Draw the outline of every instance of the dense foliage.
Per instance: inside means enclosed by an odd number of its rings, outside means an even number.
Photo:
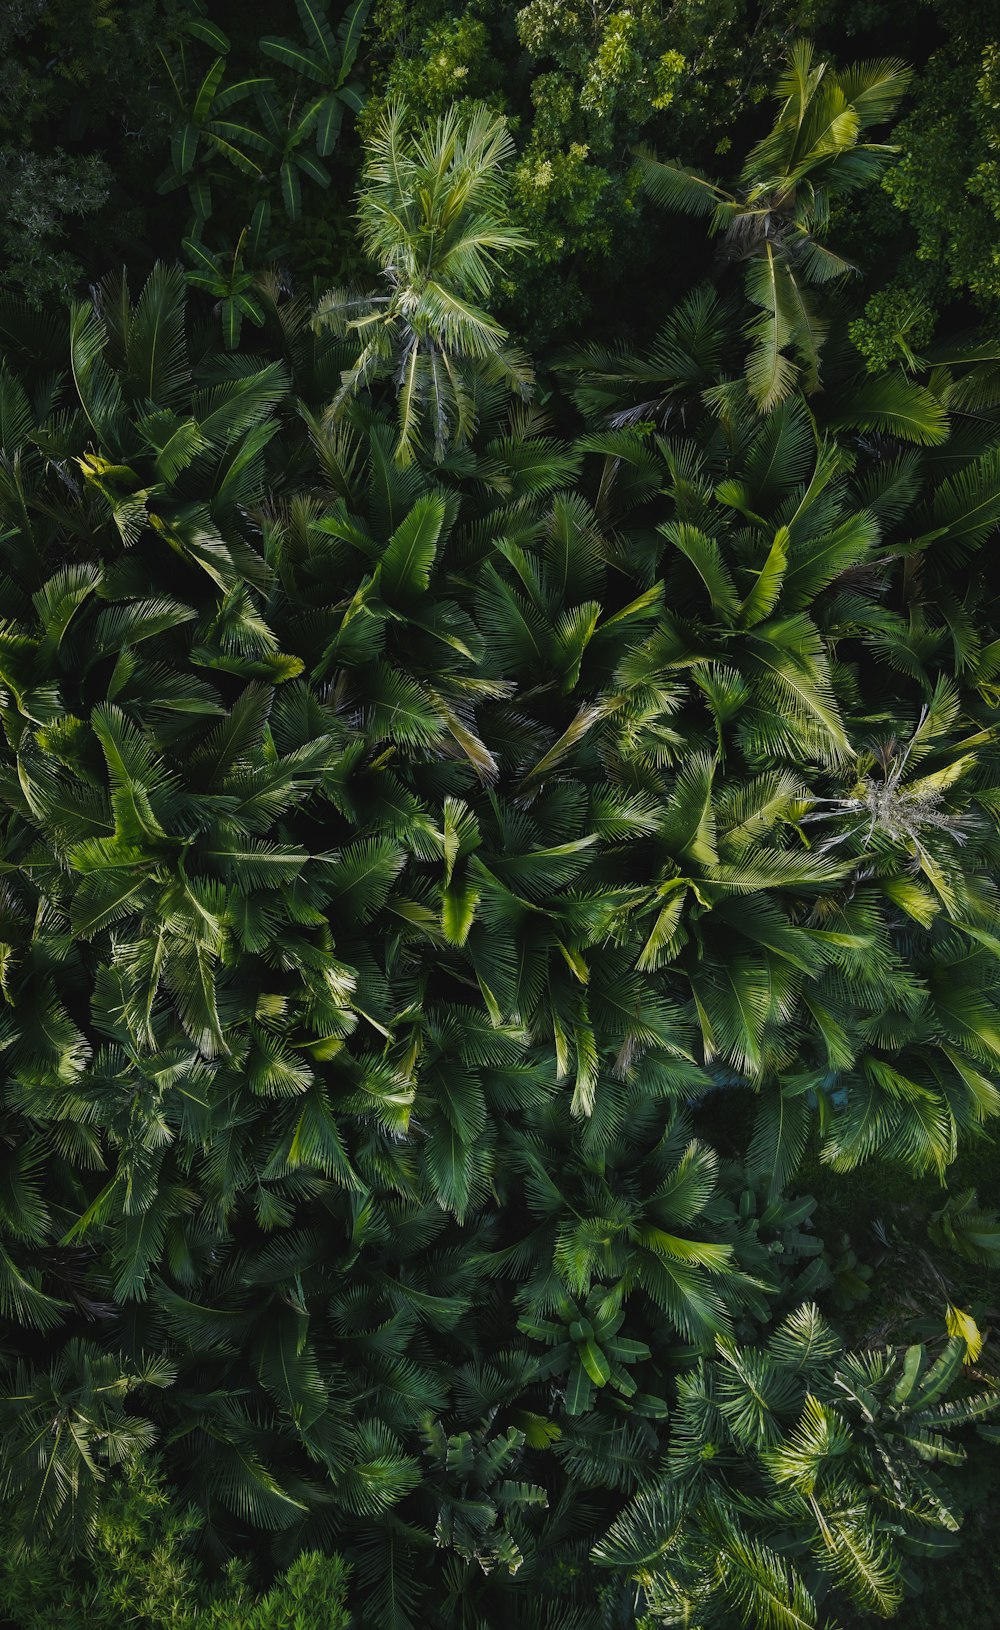
[[[12,248],[0,310],[0,1611],[13,1626],[513,1630],[849,1626],[894,1612],[931,1557],[955,1547],[971,1489],[990,1483],[1000,1391],[988,1338],[1000,1241],[992,1151],[1000,1079],[1000,583],[988,565],[1000,527],[1000,372],[991,335],[933,323],[942,292],[864,275],[864,223],[917,173],[898,136],[928,116],[929,83],[885,55],[856,64],[798,41],[763,99],[797,15],[768,14],[736,67],[747,24],[739,7],[569,8],[345,11],[297,0],[294,14],[241,23],[221,6],[149,7],[164,78],[143,91],[127,72],[133,14],[106,13],[120,69],[100,118],[154,95],[116,259],[133,260],[73,299],[74,254],[51,218],[42,263]],[[25,102],[23,162],[94,178],[93,222],[112,194],[102,153],[47,144],[74,97],[30,100],[33,55],[7,66]],[[576,322],[601,293],[617,232],[635,250],[636,311]],[[862,1216],[872,1170],[927,1202]],[[558,156],[579,172],[546,224],[524,197],[556,185]],[[27,54],[59,21],[45,8],[8,26]],[[715,125],[731,97],[745,160]],[[81,47],[85,88],[105,60]]]

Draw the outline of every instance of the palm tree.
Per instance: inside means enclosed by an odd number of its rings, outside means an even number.
[[[601,1566],[628,1569],[653,1617],[703,1630],[736,1620],[768,1630],[804,1630],[830,1622],[826,1610],[831,1591],[867,1612],[889,1617],[901,1601],[906,1551],[946,1541],[958,1521],[932,1465],[961,1464],[966,1451],[950,1436],[954,1429],[986,1419],[1000,1408],[1000,1389],[987,1385],[960,1401],[944,1402],[945,1393],[963,1367],[964,1342],[952,1337],[933,1361],[924,1346],[846,1353],[814,1305],[805,1304],[788,1317],[763,1346],[749,1348],[720,1336],[715,1354],[680,1380],[669,1451],[660,1481],[627,1505],[593,1554]]]
[[[504,120],[480,105],[463,114],[453,109],[436,122],[410,130],[408,110],[397,102],[383,111],[367,144],[358,212],[361,240],[370,259],[380,268],[385,292],[330,291],[319,301],[314,322],[361,343],[332,406],[334,412],[380,377],[391,377],[397,391],[399,435],[395,456],[405,465],[426,439],[439,464],[450,446],[466,444],[476,427],[484,390],[500,387],[529,395],[533,376],[527,357],[507,344],[507,330],[482,307],[489,298],[503,255],[527,248],[529,240],[506,220],[504,168],[514,149]]]
[[[605,423],[616,429],[648,422],[665,429],[675,422],[690,427],[701,418],[701,396],[721,378],[736,373],[741,344],[736,303],[723,300],[711,284],[699,284],[669,313],[647,353],[635,353],[624,346],[590,343],[570,349],[558,361],[559,370],[570,375],[572,396],[587,422]]]
[[[132,1370],[114,1355],[106,1353],[90,1343],[73,1339],[47,1368],[19,1363],[0,1384],[0,1420],[5,1437],[0,1482],[6,1513],[15,1518],[18,1546],[56,1542],[83,1548],[96,1515],[100,1487],[111,1469],[133,1467],[155,1438],[151,1421],[130,1412],[127,1402],[139,1388],[166,1388],[174,1378],[173,1368],[163,1360],[147,1358]]]
[[[572,396],[586,420],[619,428],[649,424],[674,432],[682,429],[700,441],[710,437],[723,405],[740,401],[738,377],[744,341],[740,331],[741,302],[732,296],[723,299],[711,285],[701,283],[670,312],[648,350],[638,353],[625,347],[592,343],[573,348],[560,358],[557,368],[570,376]],[[812,395],[808,407],[826,431],[884,434],[919,446],[936,446],[948,438],[951,403],[961,412],[966,390],[975,390],[976,363],[956,380],[939,368],[932,379],[920,382],[899,370],[874,377],[865,372],[842,324],[836,324],[823,340],[824,379],[822,392]],[[982,406],[992,400],[986,382],[981,380]],[[747,384],[742,389],[753,399]]]
[[[71,315],[68,372],[28,355],[26,324],[0,373],[0,546],[6,611],[0,634],[0,1048],[0,1300],[11,1428],[0,1440],[0,1471],[12,1503],[46,1473],[13,1428],[66,1421],[53,1473],[84,1526],[101,1489],[70,1444],[118,1427],[93,1409],[76,1342],[100,1319],[112,1388],[165,1348],[177,1379],[143,1396],[141,1429],[217,1555],[252,1538],[277,1566],[338,1536],[378,1630],[496,1622],[522,1629],[591,1612],[599,1587],[586,1555],[621,1507],[658,1484],[668,1402],[699,1355],[728,1403],[711,1343],[764,1371],[766,1355],[738,1344],[824,1279],[821,1249],[798,1228],[810,1206],[780,1200],[813,1128],[838,1166],[886,1152],[932,1168],[996,1109],[996,749],[990,727],[1000,614],[973,552],[995,529],[1000,502],[988,427],[938,453],[820,427],[797,397],[760,419],[742,382],[703,373],[680,437],[626,427],[561,442],[533,406],[482,399],[477,441],[459,459],[398,461],[392,419],[358,400],[326,416],[340,344],[262,286],[262,345],[278,340],[283,361],[189,347],[181,275],[158,270],[136,300],[117,282]],[[726,1169],[690,1127],[686,1106],[734,1079],[759,1096],[748,1166]],[[763,1513],[715,1583],[719,1614],[771,1566],[767,1538],[793,1494],[771,1481],[753,1495]],[[610,1611],[635,1593],[624,1566],[609,1582]],[[777,1390],[799,1404],[801,1388],[779,1364]],[[683,1515],[703,1556],[701,1506]],[[825,1368],[812,1391],[834,1409]],[[782,1443],[800,1419],[776,1410]]]
[[[745,292],[757,312],[744,329],[752,343],[746,366],[747,382],[756,405],[764,412],[788,395],[800,378],[806,391],[819,389],[819,360],[827,326],[809,291],[843,276],[854,268],[824,243],[834,203],[876,177],[894,148],[860,139],[867,129],[890,118],[908,82],[908,71],[898,58],[861,63],[839,72],[816,58],[812,44],[800,40],[791,49],[788,67],[775,88],[781,107],[772,129],[748,154],[733,191],[678,161],[663,161],[645,148],[638,152],[647,190],[658,204],[709,220],[712,234],[721,234],[723,259],[745,265]]]

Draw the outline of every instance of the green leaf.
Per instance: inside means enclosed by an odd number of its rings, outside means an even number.
[[[852,384],[845,396],[845,406],[838,410],[831,422],[834,429],[853,427],[865,430],[882,430],[916,445],[933,446],[943,443],[949,435],[948,416],[940,401],[926,388],[900,372],[876,377],[867,375]]]
[[[730,573],[723,561],[718,542],[687,521],[665,523],[659,529],[677,549],[689,559],[701,578],[713,607],[725,623],[735,621],[740,611],[740,602]]]
[[[433,494],[427,494],[416,501],[409,513],[396,528],[381,557],[379,582],[382,593],[391,602],[399,600],[404,602],[428,589],[432,570],[446,515],[445,499]]]
[[[481,892],[470,883],[466,882],[445,887],[442,891],[442,931],[447,942],[458,947],[464,945],[471,930]]]
[[[282,196],[286,212],[290,220],[294,222],[299,219],[301,212],[301,190],[298,167],[294,160],[286,160],[281,166],[280,177]]]
[[[606,1385],[611,1375],[611,1367],[603,1351],[591,1340],[586,1340],[577,1344],[580,1361],[591,1382],[599,1388]]]
[[[259,45],[262,52],[307,79],[321,83],[326,78],[327,66],[311,52],[292,41],[280,37],[268,36],[260,39]]]
[[[589,1409],[592,1397],[592,1382],[578,1353],[574,1357],[566,1388],[565,1398],[566,1412],[571,1416],[583,1414]]]
[[[364,28],[370,8],[371,0],[351,0],[345,11],[337,29],[337,38],[340,50],[341,62],[339,79],[341,84],[346,80],[356,61]]]
[[[750,627],[769,616],[780,596],[787,565],[790,536],[787,527],[778,527],[766,560],[757,575],[755,583],[744,599],[740,608],[739,619],[741,626]]]
[[[185,18],[183,25],[185,32],[207,44],[221,54],[227,53],[231,48],[229,39],[217,25],[202,17]]]

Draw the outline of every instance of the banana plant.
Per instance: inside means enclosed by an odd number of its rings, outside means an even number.
[[[556,1318],[543,1319],[519,1318],[517,1327],[532,1339],[546,1344],[551,1350],[533,1361],[532,1374],[540,1379],[555,1377],[560,1382],[568,1415],[582,1415],[592,1407],[594,1390],[609,1387],[627,1399],[636,1399],[638,1388],[627,1367],[651,1358],[650,1349],[645,1343],[618,1335],[626,1318],[614,1294],[596,1285],[583,1300],[559,1296],[553,1308]],[[657,1413],[665,1408],[658,1399],[637,1399],[640,1412],[646,1407]]]
[[[502,1566],[513,1576],[523,1563],[523,1555],[515,1536],[518,1513],[547,1505],[546,1489],[511,1477],[525,1443],[525,1433],[512,1426],[504,1433],[490,1434],[487,1428],[447,1435],[439,1421],[427,1415],[421,1427],[425,1458],[432,1472],[426,1489],[438,1506],[435,1528],[435,1543],[478,1565],[485,1573]]]
[[[218,25],[203,17],[186,18],[182,24],[173,49],[158,46],[179,116],[170,135],[170,164],[159,179],[158,190],[165,194],[186,185],[194,214],[189,238],[199,241],[219,199],[233,193],[246,218],[262,204],[269,213],[277,205],[293,224],[301,217],[303,178],[326,190],[331,180],[325,161],[335,148],[345,108],[359,112],[365,99],[361,85],[348,79],[357,57],[369,0],[355,0],[334,33],[322,7],[311,0],[296,0],[309,47],[271,36],[260,41],[260,48],[287,72],[276,77],[257,73],[227,81],[231,41]],[[268,234],[252,230],[245,249],[252,264],[260,263]],[[199,62],[194,42],[216,53],[207,66]],[[251,185],[244,191],[234,184],[240,176]]]
[[[263,217],[259,213],[254,233],[249,227],[243,230],[231,255],[226,252],[213,253],[198,238],[185,238],[183,246],[194,268],[185,274],[189,285],[204,291],[217,301],[221,318],[224,343],[228,350],[235,350],[239,343],[243,321],[247,318],[255,327],[262,327],[265,320],[265,310],[255,290],[255,273],[245,265],[245,251],[248,240],[258,237]],[[260,204],[257,211],[261,213],[266,206]]]
[[[188,20],[173,56],[158,46],[181,118],[170,136],[171,162],[156,185],[162,194],[187,185],[197,233],[213,212],[213,180],[217,178],[218,163],[258,184],[263,182],[275,152],[269,135],[233,111],[271,86],[267,76],[251,75],[225,83],[230,42],[221,29],[200,19]],[[210,44],[217,54],[203,72],[190,60],[191,51],[184,38],[184,32]]]
[[[300,111],[293,109],[285,116],[271,88],[266,86],[258,90],[256,100],[264,126],[273,146],[274,161],[277,165],[283,206],[289,221],[294,222],[300,218],[302,206],[301,181],[303,176],[325,190],[330,186],[330,174],[312,153],[303,150],[321,115],[322,105],[316,99]]]
[[[364,99],[362,87],[350,78],[355,65],[371,0],[352,0],[334,30],[328,18],[329,0],[296,0],[296,7],[305,37],[305,44],[276,36],[265,36],[260,41],[260,50],[316,87],[310,102],[310,131],[314,132],[316,152],[322,158],[328,157],[336,145],[345,107],[360,113]]]

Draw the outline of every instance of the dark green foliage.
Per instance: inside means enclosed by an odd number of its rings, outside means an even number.
[[[628,1501],[652,1498],[686,1365],[746,1341],[845,1270],[805,1229],[810,1209],[780,1200],[814,1127],[837,1170],[880,1152],[935,1171],[995,1112],[994,810],[990,650],[994,611],[973,566],[1000,503],[983,431],[940,470],[932,446],[950,427],[931,396],[890,461],[853,432],[822,431],[794,397],[763,422],[716,352],[680,437],[627,428],[560,443],[533,408],[485,409],[475,448],[399,466],[393,427],[362,403],[328,416],[344,350],[264,281],[254,286],[268,358],[194,348],[179,271],[157,270],[135,301],[116,283],[73,312],[64,374],[23,346],[2,374],[4,846],[4,1122],[11,1197],[3,1212],[2,1307],[24,1367],[8,1369],[5,1470],[12,1521],[96,1545],[109,1473],[153,1443],[209,1557],[268,1545],[275,1567],[316,1546],[346,1552],[362,1625],[545,1624],[545,1611],[628,1613],[628,1577],[591,1571],[587,1552]],[[758,1099],[745,1168],[725,1166],[689,1125],[687,1104],[736,1080]],[[766,1539],[748,1528],[745,1579],[770,1578]],[[32,1421],[54,1411],[66,1429],[32,1449]],[[893,1590],[899,1562],[878,1537],[879,1566]],[[891,395],[862,411],[897,423]],[[788,1601],[807,1600],[782,1563]]]
[[[352,77],[368,9],[368,0],[353,0],[335,26],[325,4],[296,0],[303,42],[272,35],[259,40],[259,49],[269,71],[230,69],[232,45],[228,34],[192,7],[168,49],[158,48],[172,96],[169,164],[156,185],[161,195],[185,187],[192,212],[190,234],[196,253],[210,218],[217,237],[219,215],[231,241],[246,229],[251,260],[258,264],[282,251],[282,245],[268,242],[272,211],[290,226],[302,218],[302,182],[329,188],[331,178],[326,161],[334,151],[345,110],[359,111],[363,101],[362,88]]]
[[[514,223],[532,239],[533,249],[510,272],[507,287],[521,329],[538,345],[582,323],[598,325],[602,333],[636,319],[631,304],[640,280],[654,302],[663,295],[663,252],[642,213],[639,180],[629,149],[639,139],[691,151],[708,164],[729,146],[732,120],[749,115],[791,40],[810,25],[810,6],[798,1],[762,12],[737,0],[673,0],[671,4],[580,5],[574,0],[533,0],[513,8],[493,0],[476,0],[462,8],[379,0],[372,13],[373,89],[377,97],[402,98],[413,108],[440,115],[455,99],[481,100],[507,115],[517,138],[518,158],[511,180]],[[631,295],[622,305],[622,275],[627,277]]]
[[[962,1365],[962,1344],[954,1340],[932,1364],[920,1345],[888,1357],[875,1352],[845,1353],[814,1307],[805,1304],[775,1331],[765,1346],[749,1350],[720,1339],[718,1355],[682,1378],[662,1483],[628,1504],[594,1554],[602,1566],[630,1568],[648,1598],[653,1621],[711,1626],[739,1620],[767,1630],[827,1622],[831,1589],[881,1618],[892,1614],[901,1600],[905,1556],[947,1550],[958,1523],[933,1464],[965,1458],[940,1434],[943,1423],[980,1420],[1000,1407],[1000,1390],[994,1387],[949,1404],[940,1400]]]
[[[937,306],[945,304],[954,291],[968,292],[980,308],[995,317],[1000,291],[1000,277],[995,250],[1000,214],[1000,57],[994,18],[960,6],[947,11],[948,40],[929,61],[912,106],[894,134],[901,147],[901,157],[882,183],[915,236],[915,263],[910,272]]]
[[[930,1236],[935,1244],[952,1251],[967,1260],[993,1266],[1000,1264],[1000,1219],[994,1210],[979,1208],[975,1189],[970,1189],[951,1196],[933,1215],[930,1225]]]
[[[247,18],[225,4],[191,0],[93,0],[84,4],[39,0],[38,4],[6,6],[0,24],[0,158],[0,276],[6,287],[23,291],[35,306],[78,293],[84,274],[100,276],[121,259],[149,263],[156,249],[173,260],[185,236],[232,261],[237,243],[255,266],[296,250],[321,214],[330,213],[340,255],[352,256],[338,218],[349,213],[342,203],[325,210],[310,198],[328,192],[342,117],[358,112],[365,96],[357,68],[369,0],[354,0],[340,15],[319,4],[283,5]],[[265,32],[283,23],[301,30],[301,40]]]
[[[996,1117],[1000,1106],[999,602],[990,560],[1000,524],[1000,375],[994,342],[931,335],[933,296],[912,273],[866,302],[824,240],[857,242],[867,205],[843,203],[889,156],[858,137],[887,117],[904,77],[895,61],[853,71],[797,46],[771,134],[747,75],[777,54],[796,17],[765,14],[748,46],[740,6],[412,10],[375,87],[407,95],[411,110],[372,101],[359,195],[341,117],[362,107],[364,5],[242,14],[220,2],[143,15],[145,36],[110,8],[107,119],[149,111],[141,156],[114,178],[142,216],[156,171],[163,192],[142,278],[106,277],[64,316],[45,291],[76,276],[61,222],[111,187],[91,59],[79,61],[83,129],[62,129],[60,96],[8,65],[25,131],[22,173],[48,190],[36,308],[0,303],[0,1613],[20,1630],[133,1623],[148,1630],[610,1630],[844,1626],[891,1611],[953,1537],[995,1454]],[[726,251],[713,270],[661,220],[640,249],[630,143],[643,133],[682,162],[648,167],[674,202],[689,202],[730,142],[704,115],[732,103],[747,163],[732,193],[708,187]],[[506,342],[582,312],[612,247],[630,311],[602,316],[552,378]],[[362,250],[379,270],[371,297],[318,296]],[[5,25],[29,55],[63,26],[50,5]],[[376,53],[404,25],[385,5],[371,27]],[[554,276],[570,244],[588,264]]]
[[[150,102],[148,83],[148,41],[173,26],[184,0],[11,0],[0,16],[0,275],[3,286],[23,291],[35,307],[62,303],[79,282],[81,257],[91,266],[89,234],[104,240],[97,264],[105,271],[115,249],[121,254],[130,235],[141,234],[141,217],[130,205],[131,182],[145,170],[147,188],[163,126]]]
[[[756,406],[766,411],[788,396],[800,372],[802,387],[808,395],[820,389],[820,360],[827,327],[810,288],[843,279],[854,268],[822,240],[838,201],[878,175],[891,150],[868,139],[869,128],[887,121],[906,87],[909,72],[898,58],[857,64],[839,74],[816,56],[810,42],[798,41],[775,90],[780,106],[771,131],[747,154],[735,192],[727,190],[700,171],[640,149],[644,185],[657,204],[708,220],[710,233],[722,236],[725,258],[746,264],[745,294],[753,314],[744,329],[752,342],[746,364],[747,384]]]

